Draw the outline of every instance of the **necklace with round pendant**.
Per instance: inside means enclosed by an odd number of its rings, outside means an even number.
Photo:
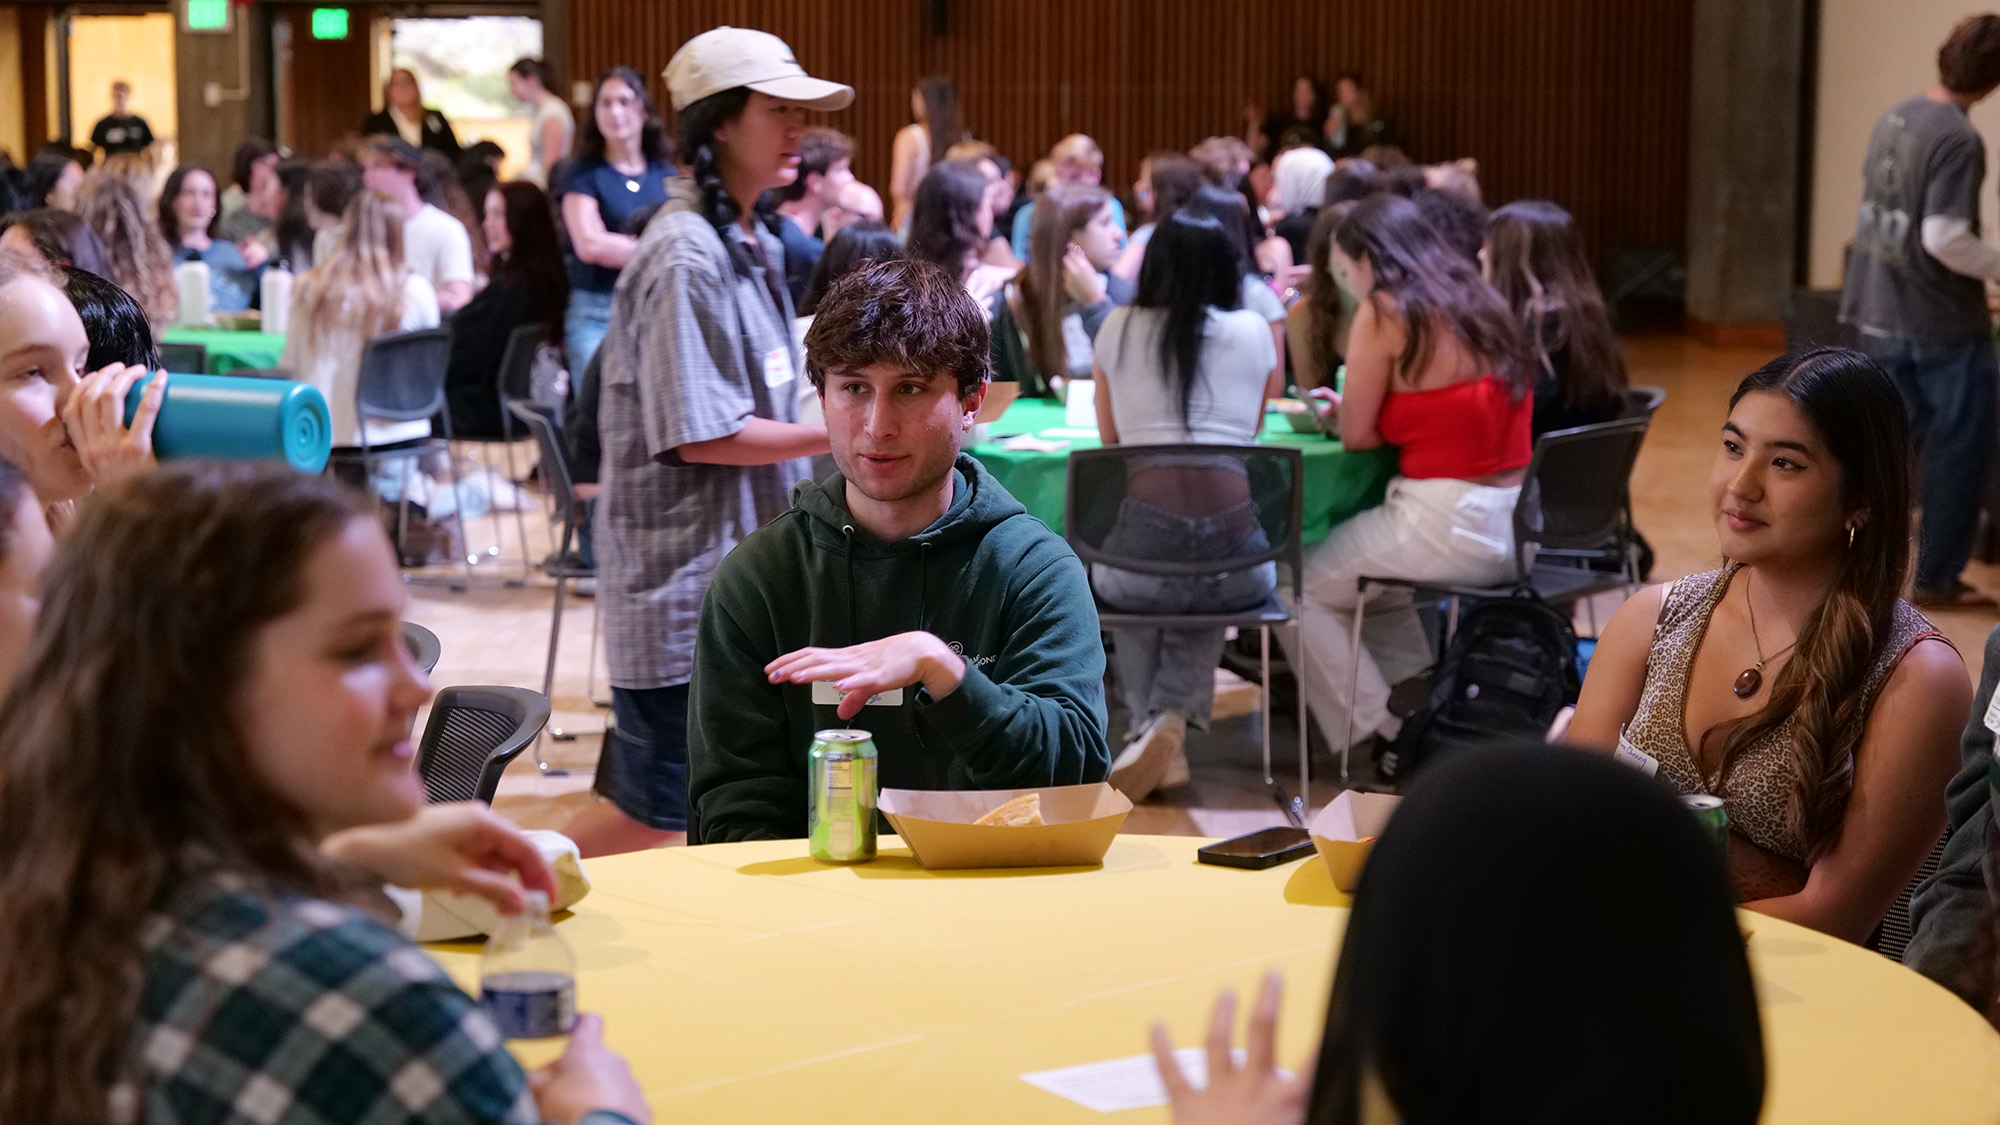
[[[1782,656],[1796,646],[1797,639],[1766,658],[1762,652],[1755,621],[1754,604],[1749,587],[1749,573],[1745,572],[1745,602],[1753,637],[1753,642],[1758,658],[1752,667],[1744,669],[1735,679],[1732,686],[1733,693],[1738,699],[1748,700],[1758,693],[1763,683],[1762,670],[1767,661]]]

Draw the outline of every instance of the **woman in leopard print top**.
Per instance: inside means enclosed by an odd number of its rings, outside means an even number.
[[[1943,790],[1957,763],[1956,744],[1972,692],[1956,650],[1900,595],[1910,570],[1911,494],[1907,415],[1894,383],[1857,351],[1827,348],[1779,358],[1745,378],[1732,399],[1708,488],[1725,567],[1642,592],[1623,605],[1600,639],[1568,737],[1571,744],[1605,749],[1683,793],[1721,796],[1731,821],[1730,866],[1737,895],[1748,907],[1855,941],[1866,939],[1937,842],[1944,826]]]

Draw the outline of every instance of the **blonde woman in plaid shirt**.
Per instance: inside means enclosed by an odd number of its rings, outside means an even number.
[[[282,467],[181,463],[98,490],[54,565],[24,665],[0,718],[0,970],[0,1121],[95,1125],[138,1121],[337,1125],[367,1122],[645,1123],[648,1110],[623,1061],[603,1047],[596,1018],[582,1017],[565,1056],[530,1080],[507,1053],[489,1019],[422,952],[358,905],[371,882],[480,892],[508,911],[522,906],[509,874],[553,890],[553,875],[519,835],[480,805],[428,807],[412,769],[411,724],[431,691],[399,637],[404,595],[387,539],[358,494]]]

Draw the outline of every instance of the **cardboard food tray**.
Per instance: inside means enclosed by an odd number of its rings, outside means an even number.
[[[878,806],[921,865],[930,870],[1018,867],[1087,866],[1100,864],[1118,830],[1133,807],[1129,800],[1106,783],[1087,785],[982,791],[927,791],[884,788],[879,794]],[[1004,803],[1030,793],[1039,793],[1045,825],[1023,827],[979,826],[971,823]]]
[[[1362,869],[1373,846],[1372,838],[1381,834],[1401,798],[1393,795],[1347,790],[1338,795],[1313,818],[1309,829],[1316,851],[1328,868],[1337,889],[1351,894],[1358,885]]]

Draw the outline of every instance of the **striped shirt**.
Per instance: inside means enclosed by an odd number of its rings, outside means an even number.
[[[688,682],[703,595],[720,560],[754,529],[789,509],[790,488],[810,476],[810,459],[747,467],[682,463],[673,452],[683,445],[733,436],[752,418],[797,422],[795,382],[804,371],[791,329],[792,311],[782,283],[783,248],[760,224],[753,236],[734,223],[721,233],[701,214],[699,189],[685,178],[668,181],[668,199],[641,237],[636,252],[620,276],[603,351],[599,428],[602,442],[601,492],[595,536],[611,683],[626,689],[658,688]]]

